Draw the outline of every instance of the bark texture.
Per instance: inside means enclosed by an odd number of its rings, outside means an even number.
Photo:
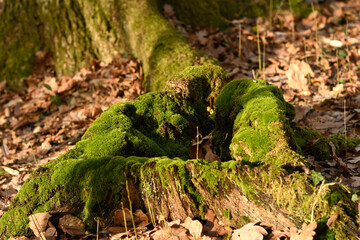
[[[294,110],[284,99],[279,89],[262,80],[242,79],[234,80],[229,83],[227,75],[214,59],[203,57],[188,45],[183,37],[159,14],[156,2],[149,0],[117,1],[50,1],[46,3],[6,3],[0,18],[9,17],[13,13],[27,4],[40,15],[35,19],[27,12],[29,21],[14,20],[23,31],[4,44],[17,44],[18,37],[32,35],[27,24],[37,24],[39,32],[24,50],[28,51],[28,57],[21,58],[19,63],[27,63],[39,48],[34,47],[36,41],[54,51],[58,74],[71,73],[94,56],[107,60],[118,51],[130,51],[143,62],[147,89],[160,91],[147,93],[134,101],[116,104],[103,113],[91,126],[74,148],[37,171],[26,182],[15,198],[9,210],[0,218],[0,236],[29,234],[27,216],[36,212],[71,213],[82,218],[90,230],[97,226],[93,217],[106,216],[109,223],[114,210],[128,205],[126,185],[129,186],[133,209],[141,208],[173,219],[203,216],[205,207],[212,209],[221,220],[237,227],[249,221],[262,221],[280,228],[299,225],[312,219],[322,223],[336,213],[339,217],[331,227],[318,234],[332,234],[338,239],[356,238],[357,234],[351,227],[359,228],[358,210],[347,190],[339,184],[324,184],[316,187],[306,169],[307,164],[302,154],[309,138],[317,138],[322,141],[312,149],[321,149],[318,159],[330,152],[326,140],[313,131],[301,128],[293,124]],[[209,162],[199,159],[187,159],[190,142],[196,135],[197,126],[203,135],[212,133],[215,148],[224,162]],[[7,57],[17,52],[7,51]],[[360,142],[357,138],[352,144]]]

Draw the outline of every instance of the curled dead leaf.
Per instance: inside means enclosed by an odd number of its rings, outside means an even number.
[[[203,225],[197,220],[193,220],[189,217],[187,217],[182,225],[184,227],[189,230],[190,234],[196,239],[200,238],[202,234],[203,229]]]
[[[85,225],[82,220],[76,217],[69,214],[67,214],[59,219],[59,226],[62,230],[63,232],[68,234],[72,236],[80,236],[85,235]]]
[[[305,223],[303,224],[302,229],[300,232],[297,228],[290,228],[290,240],[313,240],[313,238],[316,234],[315,230],[317,227],[317,222],[312,222],[308,225]]]
[[[265,235],[266,237],[268,234],[267,230],[262,226],[257,223],[249,223],[242,227],[242,228],[234,230],[233,234],[232,235],[231,240],[263,240]]]

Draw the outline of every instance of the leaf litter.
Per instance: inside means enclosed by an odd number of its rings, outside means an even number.
[[[191,45],[218,59],[231,78],[262,78],[275,85],[283,91],[285,99],[294,105],[297,115],[294,121],[301,125],[315,129],[325,136],[336,134],[344,134],[348,137],[360,137],[359,117],[360,113],[359,77],[360,55],[360,16],[356,13],[360,8],[356,0],[345,2],[333,1],[315,6],[322,11],[314,10],[307,18],[299,19],[291,13],[279,11],[273,16],[271,29],[268,19],[236,19],[231,21],[232,26],[223,31],[210,27],[199,28],[187,25],[176,19],[173,8],[169,4],[164,4],[164,15],[179,32],[186,37]],[[44,164],[57,155],[73,146],[91,123],[104,110],[114,103],[134,99],[142,93],[141,84],[143,76],[141,66],[137,61],[129,57],[116,56],[109,65],[95,59],[90,67],[82,69],[72,77],[55,78],[52,55],[44,52],[39,52],[36,66],[32,75],[24,80],[25,86],[21,92],[13,92],[5,88],[5,82],[0,83],[0,133],[2,141],[0,155],[1,164],[0,173],[0,215],[5,210],[25,179],[29,176],[28,171]],[[225,236],[238,239],[245,235],[247,239],[276,239],[311,240],[315,237],[316,222],[305,224],[299,229],[294,227],[282,230],[274,229],[261,223],[251,223],[235,230],[220,223],[211,209],[205,212],[205,222],[188,218],[182,224],[180,220],[167,222],[159,216],[159,225],[151,226],[146,215],[138,210],[134,214],[137,219],[135,228],[132,227],[131,214],[127,208],[114,213],[112,225],[101,227],[100,239],[135,239],[134,231],[140,231],[140,239],[221,239]],[[340,177],[344,184],[360,189],[360,145],[353,151],[346,151],[341,157],[333,153],[333,158],[320,163],[315,162],[312,156],[306,156],[310,163],[325,176],[331,178]],[[200,148],[199,158],[207,157],[209,161],[218,160],[216,154],[211,149],[211,135],[203,138],[193,140],[190,155],[196,154],[196,147]],[[55,226],[49,221],[43,234],[47,233],[56,237],[61,226]],[[259,54],[257,40],[261,43],[261,51]],[[25,237],[14,237],[10,239],[28,239]],[[44,213],[44,221],[48,218],[48,213]],[[88,238],[96,236],[85,233]],[[256,27],[260,33],[257,39]],[[76,224],[83,226],[79,220]],[[336,221],[336,215],[331,221]],[[129,227],[127,232],[125,226]]]

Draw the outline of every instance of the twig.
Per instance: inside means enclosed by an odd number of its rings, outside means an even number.
[[[238,57],[241,57],[242,53],[242,34],[241,27],[242,29],[241,24],[239,21],[239,34],[238,32],[239,36],[238,51]]]

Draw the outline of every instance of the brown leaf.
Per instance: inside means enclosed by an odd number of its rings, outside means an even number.
[[[262,240],[265,238],[263,237],[268,235],[268,233],[265,228],[261,226],[256,223],[249,223],[242,227],[242,228],[234,230],[233,234],[232,235],[231,240]]]
[[[200,133],[199,135],[199,139],[198,143],[196,138],[192,140],[192,145],[189,150],[189,154],[190,158],[195,159],[196,159],[197,156],[199,159],[204,159],[208,161],[221,161],[221,159],[215,154],[211,148],[212,143],[211,142],[211,138],[212,138],[211,134],[206,136],[202,138]]]
[[[85,225],[82,221],[82,220],[76,217],[69,214],[67,214],[59,219],[59,226],[65,234],[66,233],[67,233],[72,236],[80,236],[85,235]]]
[[[46,139],[41,145],[41,149],[40,150],[41,154],[43,154],[43,155],[47,153],[52,149],[52,145],[50,143],[50,139]]]
[[[299,230],[296,228],[290,228],[290,240],[313,240],[313,238],[316,234],[315,230],[317,227],[317,222],[313,222],[308,225],[307,226],[304,222],[302,229],[299,233]]]
[[[29,228],[34,232],[35,236],[39,237],[41,236],[43,237],[50,218],[52,216],[48,213],[46,212],[44,213],[40,213],[34,214],[29,216]]]
[[[127,208],[123,208],[125,209],[120,209],[116,210],[112,219],[113,221],[113,225],[122,226],[132,226],[132,219],[130,210]]]
[[[30,240],[30,239],[24,236],[15,237],[11,236],[10,237],[8,240]]]
[[[106,229],[112,234],[124,233],[126,232],[126,228],[122,226],[111,226]]]
[[[57,237],[57,230],[54,225],[50,222],[48,222],[49,227],[46,230],[44,235],[48,238],[46,239],[49,239],[49,237]]]
[[[201,43],[199,44],[205,45],[206,45],[206,44],[208,40],[206,37],[207,37],[208,33],[206,30],[207,29],[202,29],[204,30],[201,30],[195,33],[197,37],[199,42]]]
[[[149,221],[147,215],[143,213],[144,212],[140,209],[137,209],[134,214],[134,219],[136,227],[140,227],[145,226],[149,224]]]
[[[57,91],[58,93],[62,93],[71,89],[77,84],[77,81],[72,78],[68,77],[62,77],[60,81],[59,87],[58,87]]]
[[[90,107],[83,109],[82,112],[86,117],[91,118],[96,118],[98,116],[103,112],[101,108],[99,107]]]
[[[309,89],[308,86],[308,80],[306,76],[309,74],[310,76],[314,76],[314,74],[309,64],[303,61],[296,60],[295,63],[290,64],[289,68],[286,72],[287,78],[288,76],[288,83],[289,87],[295,89],[299,91],[303,94],[306,95],[310,95]]]
[[[205,213],[205,218],[207,221],[204,226],[203,229],[203,234],[212,237],[223,236],[232,232],[232,229],[230,228],[219,224],[219,222],[215,215],[214,211],[210,209],[207,209]]]
[[[294,119],[294,122],[298,122],[305,118],[308,112],[314,108],[311,106],[295,106],[296,115]]]
[[[218,156],[212,151],[211,147],[211,143],[212,142],[208,141],[206,143],[202,145],[202,149],[206,152],[204,159],[208,161],[221,161],[220,157]]]
[[[176,226],[178,227],[167,227],[159,230],[152,234],[151,236],[153,240],[190,240],[189,236],[187,234],[187,229],[178,225]]]
[[[190,234],[196,239],[200,238],[201,234],[202,236],[203,227],[201,223],[197,220],[193,220],[189,217],[187,217],[182,225],[184,227],[189,230]]]
[[[5,139],[4,138],[2,144],[1,149],[5,157],[5,158],[9,158],[10,156],[9,148],[7,144],[6,145],[7,140]]]
[[[302,229],[299,240],[311,240],[314,238],[312,237],[316,235],[315,229],[317,228],[317,222],[313,222],[308,225],[304,224],[303,223]]]
[[[164,4],[164,13],[165,17],[169,18],[173,16],[175,15],[173,14],[175,14],[172,6],[168,4]]]
[[[275,230],[277,231],[272,232],[270,238],[270,240],[288,240],[289,238],[289,232],[287,231],[288,232],[279,231]]]
[[[356,188],[360,187],[360,176],[353,176],[349,178],[352,180],[351,185],[352,187]]]

